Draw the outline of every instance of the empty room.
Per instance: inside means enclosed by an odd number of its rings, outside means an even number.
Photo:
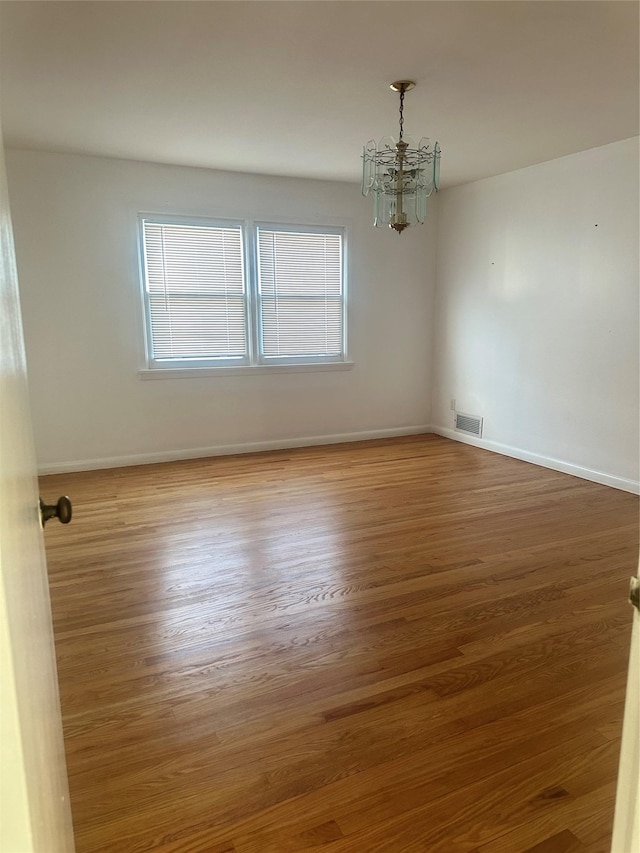
[[[296,0],[18,2],[0,0],[0,115],[3,135],[0,492],[2,751],[0,853],[637,853],[638,615],[629,583],[639,568],[639,3]]]

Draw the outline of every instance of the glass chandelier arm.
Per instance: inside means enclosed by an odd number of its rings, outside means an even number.
[[[436,191],[440,190],[439,189],[440,181],[440,164],[441,150],[438,142],[436,142],[434,148],[433,182]]]
[[[376,181],[376,175],[377,169],[376,164],[377,146],[374,140],[371,140],[364,145],[362,157],[363,162],[362,181],[361,191],[363,196],[367,196],[371,191]]]

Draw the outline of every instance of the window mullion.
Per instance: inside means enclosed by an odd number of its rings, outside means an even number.
[[[260,363],[260,352],[259,339],[260,333],[259,310],[258,274],[257,247],[257,230],[253,221],[247,220],[244,225],[245,239],[245,252],[247,267],[245,275],[246,279],[247,305],[247,319],[249,362],[254,365]]]

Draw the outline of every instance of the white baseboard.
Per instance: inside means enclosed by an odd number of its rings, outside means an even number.
[[[468,436],[454,429],[432,425],[428,431],[448,438],[483,449],[518,459],[604,485],[609,486],[635,494],[640,494],[640,482],[612,475],[545,456],[474,436]]]
[[[434,433],[450,439],[568,474],[635,494],[640,494],[640,482],[612,475],[485,439],[469,436],[450,428],[431,425],[414,426],[363,431],[348,433],[232,444],[127,455],[41,464],[38,468],[38,474],[43,475],[123,467],[189,459],[258,452],[271,450],[362,441],[419,434]]]
[[[152,453],[144,453],[121,456],[68,461],[56,463],[43,463],[38,466],[38,474],[43,475],[123,467],[189,459],[258,452],[262,451],[370,440],[427,433],[431,431],[429,425],[418,425],[329,435],[243,443],[184,449],[169,450]]]

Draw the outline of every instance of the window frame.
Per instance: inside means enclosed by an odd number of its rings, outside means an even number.
[[[348,225],[344,224],[293,223],[289,221],[241,219],[150,213],[138,213],[138,245],[139,263],[138,288],[142,302],[144,367],[137,372],[142,379],[202,376],[262,372],[291,372],[325,370],[345,370],[353,366],[348,354]],[[164,225],[181,225],[198,227],[239,228],[243,255],[244,293],[244,313],[247,347],[246,356],[229,358],[154,359],[150,303],[147,282],[146,250],[144,228],[145,223]],[[262,320],[260,307],[258,245],[259,228],[280,232],[341,235],[341,290],[342,350],[338,356],[265,356],[262,350]]]
[[[256,327],[256,364],[263,366],[270,366],[304,364],[323,364],[342,363],[346,360],[347,346],[346,248],[346,228],[339,226],[328,226],[298,225],[259,221],[251,222],[252,230],[252,242],[254,270],[253,280],[254,294],[254,319]],[[259,240],[258,235],[260,230],[284,233],[294,233],[325,235],[341,235],[341,289],[340,300],[342,308],[341,353],[335,356],[265,356],[263,349],[263,324],[262,295],[260,291],[259,258]]]

